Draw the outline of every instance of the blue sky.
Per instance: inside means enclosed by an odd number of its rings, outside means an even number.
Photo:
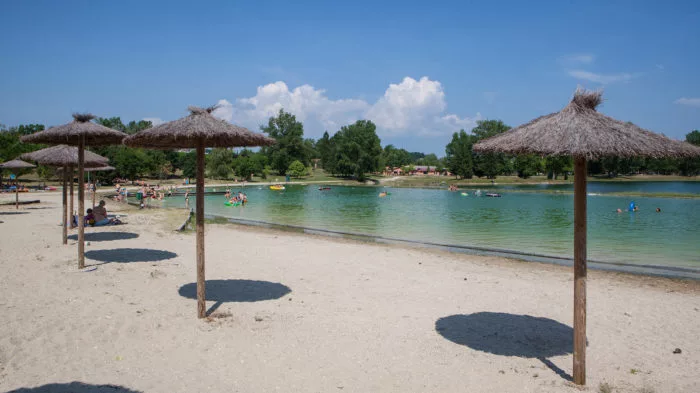
[[[25,123],[61,124],[70,121],[70,113],[88,111],[100,116],[119,116],[124,120],[152,119],[165,122],[185,115],[187,105],[222,105],[216,115],[254,130],[282,106],[303,120],[307,137],[316,137],[362,117],[376,122],[382,143],[442,155],[453,131],[472,128],[478,119],[500,119],[513,126],[564,107],[578,85],[591,89],[603,88],[606,100],[600,111],[677,139],[700,126],[700,2],[596,1],[579,2],[465,1],[454,2],[358,1],[347,2],[322,1],[130,2],[20,1],[0,3],[0,123],[10,126]]]

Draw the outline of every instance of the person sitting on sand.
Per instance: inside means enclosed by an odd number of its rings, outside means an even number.
[[[94,209],[92,212],[94,216],[94,226],[100,226],[121,224],[121,221],[117,219],[112,219],[107,217],[107,212],[105,207],[105,201],[101,200],[98,205]]]
[[[95,222],[95,217],[93,213],[93,209],[87,209],[87,213],[85,217],[84,216],[85,224],[83,225],[88,226],[86,225],[94,226]]]

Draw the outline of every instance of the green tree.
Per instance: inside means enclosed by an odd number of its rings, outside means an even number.
[[[480,153],[474,155],[473,159],[474,165],[474,172],[478,177],[485,176],[488,178],[495,179],[497,175],[502,173],[509,166],[505,155],[501,153]],[[476,142],[499,134],[507,131],[511,128],[500,120],[481,120],[477,122],[477,126],[471,130]]]
[[[320,158],[320,154],[316,146],[316,142],[311,138],[307,138],[309,139],[304,139],[304,143],[305,155],[306,156],[308,160]]]
[[[446,147],[445,163],[448,170],[456,176],[463,178],[472,178],[473,174],[472,145],[473,145],[474,137],[467,134],[464,130],[460,130],[460,132],[455,132],[450,143]]]
[[[332,155],[333,155],[331,142],[327,130],[320,139],[316,143],[316,149],[321,160],[321,167],[328,172],[332,172]]]
[[[681,174],[687,176],[694,176],[700,174],[700,157],[689,157],[687,158],[683,158],[679,160],[678,165]],[[686,142],[690,143],[697,146],[700,146],[700,131],[694,130],[686,135]]]
[[[251,155],[250,157],[254,173],[259,174],[262,178],[266,178],[266,174],[264,170],[268,165],[268,160],[267,156],[260,152],[258,152]]]
[[[686,135],[686,142],[690,143],[697,146],[700,146],[700,131],[696,130],[695,130],[687,134]]]
[[[543,170],[543,162],[542,158],[534,154],[523,154],[515,157],[514,162],[514,168],[518,176],[525,179],[535,175]]]
[[[19,140],[21,136],[30,134],[44,130],[44,126],[39,124],[28,124],[15,127],[6,128],[4,125],[0,125],[0,162],[8,161],[17,158],[22,154],[46,147],[45,145],[23,143]]]
[[[156,177],[160,179],[164,179],[171,174],[173,169],[171,164],[166,158],[166,154],[160,150],[146,150],[146,154],[148,158],[146,165],[149,176]]]
[[[548,173],[548,179],[557,179],[558,175],[563,174],[565,179],[568,179],[568,172],[573,171],[573,161],[571,156],[548,156],[545,160],[545,169]]]
[[[433,153],[431,153],[424,156],[424,157],[417,160],[417,164],[419,165],[432,166],[436,166],[436,168],[439,164],[439,160],[437,156]]]
[[[383,165],[388,166],[392,168],[401,167],[405,165],[409,164],[413,162],[410,153],[404,149],[398,149],[390,144],[385,146],[382,153],[382,161]]]
[[[148,165],[149,157],[144,149],[136,149],[123,146],[116,146],[116,149],[112,150],[114,153],[110,161],[116,169],[118,176],[127,178],[132,180],[141,177],[147,173],[149,169]]]
[[[299,178],[300,177],[304,176],[306,173],[306,168],[302,162],[298,160],[294,160],[290,165],[286,173],[293,177]]]
[[[196,160],[197,162],[196,151],[191,151],[193,152],[186,153],[182,156],[181,161],[181,168],[183,172],[183,176],[187,178],[196,178],[197,172],[197,165]]]
[[[234,166],[234,172],[236,176],[243,178],[248,181],[252,179],[252,175],[256,172],[256,163],[251,156],[240,155],[234,159],[233,168]]]
[[[364,181],[366,173],[377,171],[379,168],[379,163],[382,150],[379,138],[376,133],[376,126],[370,120],[359,120],[353,124],[342,127],[331,139],[333,147],[335,164],[334,172],[343,175],[356,177],[360,181]]]
[[[304,142],[303,135],[303,124],[297,121],[295,116],[280,109],[278,115],[269,119],[267,126],[260,129],[278,142],[271,146],[263,148],[264,153],[269,157],[272,168],[276,170],[280,175],[284,175],[290,164],[295,160],[299,160],[304,164],[308,164],[307,146]]]
[[[108,118],[99,118],[95,119],[95,122],[109,128],[124,132],[126,131],[126,125],[124,125],[120,117],[112,117]]]
[[[414,163],[413,164],[417,163],[418,160],[425,157],[425,154],[421,152],[410,152],[409,154],[408,152],[410,159],[410,163]]]
[[[207,157],[206,162],[208,171],[210,176],[217,179],[227,179],[232,171],[233,161],[233,155],[230,150],[223,148],[214,148]]]

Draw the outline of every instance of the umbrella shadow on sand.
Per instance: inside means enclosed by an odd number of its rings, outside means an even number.
[[[99,385],[87,384],[80,382],[72,382],[70,383],[58,383],[48,384],[32,388],[20,388],[7,393],[109,393],[140,393],[142,392],[115,385]]]
[[[99,242],[104,241],[125,240],[137,238],[140,236],[136,233],[124,232],[92,232],[84,234],[85,241],[90,241]],[[78,240],[78,234],[74,234],[67,237],[72,240]]]
[[[277,299],[291,293],[291,289],[284,284],[265,281],[237,279],[232,279],[228,280],[206,280],[206,299],[215,301],[215,304],[207,311],[207,315],[212,314],[223,302],[253,302]],[[197,299],[196,287],[196,283],[188,283],[179,288],[179,294],[186,298],[193,299]]]
[[[438,319],[435,324],[436,331],[446,339],[458,344],[480,351],[503,356],[513,356],[527,358],[536,358],[561,377],[569,381],[573,380],[571,376],[551,362],[548,357],[571,354],[573,350],[573,329],[569,326],[548,318],[537,317],[505,313],[479,312],[480,313],[452,315]]]
[[[174,258],[178,255],[169,251],[161,250],[134,248],[119,248],[117,249],[93,250],[85,252],[85,256],[90,259],[102,262],[102,263],[93,264],[92,266],[108,263],[121,263],[144,262],[156,262]]]
[[[27,212],[18,212],[6,211],[2,211],[4,212],[0,212],[0,215],[13,215],[30,214]]]

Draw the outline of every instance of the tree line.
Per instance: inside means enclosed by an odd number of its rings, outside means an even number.
[[[544,173],[550,178],[567,177],[573,166],[571,157],[542,157],[535,155],[510,155],[499,153],[475,153],[471,147],[478,141],[506,131],[511,128],[499,120],[481,120],[468,134],[464,129],[454,133],[445,150],[445,156],[441,158],[431,153],[411,152],[389,144],[382,148],[374,123],[368,120],[360,120],[342,127],[331,136],[327,131],[317,140],[305,138],[303,124],[292,114],[281,110],[261,127],[261,131],[276,140],[276,144],[255,150],[212,149],[206,157],[207,177],[226,180],[233,176],[248,180],[255,176],[265,179],[271,175],[299,177],[311,174],[313,166],[320,166],[327,174],[363,180],[370,174],[380,172],[386,167],[410,170],[419,165],[430,166],[463,179],[478,177],[494,178],[505,175],[515,175],[524,178]],[[196,156],[193,151],[151,150],[118,145],[92,148],[93,151],[108,158],[115,170],[111,172],[96,172],[94,176],[106,182],[115,178],[134,179],[146,177],[162,179],[177,175],[192,178],[196,177]],[[636,173],[676,174],[690,176],[700,174],[700,158],[686,159],[665,159],[608,157],[597,161],[591,161],[588,166],[589,174],[613,176]],[[26,144],[19,141],[20,136],[43,130],[44,125],[30,124],[10,128],[0,125],[0,161],[7,161],[23,153],[46,147],[41,145]],[[131,121],[125,124],[119,117],[95,119],[100,124],[132,135],[153,125],[147,121]],[[686,135],[686,141],[700,146],[700,131],[695,130]],[[39,166],[38,174],[47,179],[54,176],[54,169]]]

